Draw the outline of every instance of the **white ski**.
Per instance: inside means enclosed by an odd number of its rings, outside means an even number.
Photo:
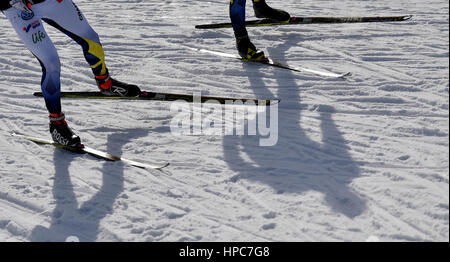
[[[155,164],[148,164],[131,160],[124,158],[105,152],[88,147],[84,146],[83,148],[76,148],[68,146],[61,145],[49,139],[45,139],[28,136],[15,133],[11,133],[12,136],[28,140],[38,144],[52,145],[58,148],[61,148],[68,151],[80,154],[86,153],[97,158],[103,159],[109,161],[120,161],[127,164],[137,167],[145,169],[156,169],[158,170],[168,166],[169,163],[159,165]]]
[[[247,62],[255,62],[265,64],[276,67],[298,72],[305,72],[321,76],[333,78],[344,78],[351,75],[350,71],[349,73],[339,74],[327,71],[311,69],[302,67],[296,67],[288,65],[272,59],[268,57],[266,59],[259,61],[248,60],[244,59],[238,55],[204,49],[189,48],[196,51],[210,54],[218,56],[236,59]]]

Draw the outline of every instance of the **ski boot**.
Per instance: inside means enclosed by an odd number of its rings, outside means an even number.
[[[136,97],[140,95],[141,91],[139,87],[135,85],[132,85],[121,82],[110,77],[108,71],[105,75],[101,76],[95,76],[96,81],[101,93],[107,96],[111,96],[132,97]]]
[[[258,61],[262,61],[266,58],[264,52],[256,49],[256,48],[251,42],[248,36],[248,34],[243,34],[245,35],[239,35],[241,36],[236,35],[237,48],[240,56],[245,60]]]
[[[50,122],[49,126],[51,135],[54,142],[58,144],[63,146],[72,148],[76,151],[81,149],[84,147],[81,143],[80,137],[74,134],[74,132],[69,128],[67,123],[65,120],[65,116],[62,112],[58,114],[50,114],[49,116]]]
[[[290,19],[290,14],[285,11],[269,7],[266,3],[265,0],[253,0],[253,7],[255,12],[255,16],[258,18],[267,18],[282,22],[287,21]]]

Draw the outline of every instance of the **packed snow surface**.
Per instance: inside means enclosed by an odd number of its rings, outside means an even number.
[[[88,146],[144,162],[171,162],[163,171],[141,169],[116,162],[112,163],[11,137],[11,131],[49,139],[47,112],[43,99],[34,97],[33,92],[40,91],[41,66],[20,41],[4,15],[0,15],[0,241],[61,241],[77,239],[81,241],[449,241],[449,1],[426,0],[401,1],[324,1],[302,0],[268,1],[272,6],[285,9],[295,16],[373,16],[414,15],[411,21],[389,23],[298,25],[249,28],[249,34],[254,44],[273,58],[293,65],[339,73],[353,72],[347,80],[327,78],[196,52],[192,47],[236,54],[235,40],[231,29],[195,30],[194,25],[215,22],[228,22],[228,0],[179,1],[127,0],[99,1],[77,0],[77,4],[101,38],[110,72],[119,80],[140,85],[142,90],[243,98],[279,99],[276,145],[260,146],[263,135],[213,135],[206,133],[191,135],[172,132],[171,125],[178,113],[170,109],[175,103],[159,101],[61,100],[70,125]],[[79,46],[69,38],[49,25],[44,26],[57,47],[62,65],[62,91],[95,91],[97,87]],[[180,107],[214,120],[218,116],[178,102]],[[247,18],[254,19],[251,1],[247,1]]]

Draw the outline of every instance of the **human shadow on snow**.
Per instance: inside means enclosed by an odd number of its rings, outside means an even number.
[[[360,215],[367,208],[364,200],[349,188],[349,184],[360,175],[360,168],[350,155],[348,143],[343,137],[332,118],[334,109],[327,105],[320,105],[317,110],[319,117],[322,138],[322,142],[315,142],[308,137],[300,122],[302,116],[300,87],[297,83],[298,77],[297,73],[281,69],[273,69],[273,79],[277,81],[279,87],[277,95],[271,93],[262,80],[264,74],[257,71],[265,67],[252,64],[243,64],[243,70],[247,73],[252,89],[257,97],[266,98],[277,97],[281,99],[278,115],[278,143],[270,147],[259,147],[260,136],[225,136],[223,142],[225,159],[231,169],[238,174],[230,180],[235,181],[243,179],[262,182],[272,187],[277,194],[301,193],[313,190],[324,194],[326,202],[334,211],[339,212],[350,218]],[[283,43],[268,49],[270,53],[279,60],[283,61],[285,52],[292,46],[298,45],[299,37],[291,37]],[[244,159],[239,152],[244,152],[250,160]],[[289,101],[288,106],[283,109],[283,101]]]
[[[99,160],[98,165],[103,167],[101,171],[102,181],[100,188],[95,188],[96,192],[89,200],[85,201],[80,205],[77,199],[79,190],[74,188],[72,181],[82,179],[71,177],[69,169],[72,160],[77,156],[59,149],[55,149],[54,157],[55,171],[53,189],[53,194],[56,205],[51,216],[51,224],[49,228],[41,226],[36,226],[32,231],[30,237],[30,241],[37,242],[57,242],[77,240],[84,242],[92,242],[98,239],[100,232],[105,230],[100,230],[100,221],[113,211],[113,206],[117,198],[124,189],[124,165],[120,163],[103,162]],[[121,155],[121,148],[131,139],[148,135],[148,130],[140,129],[130,129],[128,130],[114,130],[114,133],[107,136],[107,151],[116,154]],[[114,235],[108,236],[114,239]],[[83,181],[91,186],[87,181]]]

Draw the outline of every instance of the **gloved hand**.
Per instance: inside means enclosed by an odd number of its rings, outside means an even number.
[[[32,13],[31,7],[32,5],[32,1],[24,0],[12,0],[9,2],[11,6],[17,9],[30,13]]]

